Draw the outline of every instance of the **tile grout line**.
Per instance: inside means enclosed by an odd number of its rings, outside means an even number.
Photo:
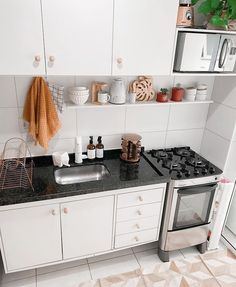
[[[141,265],[139,261],[136,256],[135,252],[134,252],[133,248],[131,248],[134,256],[140,268],[141,268]]]
[[[93,279],[94,281],[91,270],[90,265],[87,258],[86,259],[87,263],[90,275],[92,281]]]

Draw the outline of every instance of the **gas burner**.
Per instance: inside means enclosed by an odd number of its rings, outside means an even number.
[[[150,152],[152,156],[153,157],[157,158],[159,160],[168,159],[172,159],[173,155],[172,151],[168,149],[158,150],[153,150],[155,149],[151,150],[151,152]]]
[[[191,154],[190,147],[181,147],[179,148],[174,148],[173,150],[175,155],[177,155],[183,157],[189,157]]]
[[[199,158],[198,159],[189,157],[186,161],[186,164],[189,165],[193,166],[194,167],[200,168],[204,168],[206,167],[206,163],[204,162]]]

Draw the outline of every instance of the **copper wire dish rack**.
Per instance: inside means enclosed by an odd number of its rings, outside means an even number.
[[[32,182],[34,163],[32,159],[31,153],[27,144],[23,139],[19,138],[10,138],[5,144],[2,155],[0,159],[0,190],[19,188],[27,189],[30,188],[34,190]]]

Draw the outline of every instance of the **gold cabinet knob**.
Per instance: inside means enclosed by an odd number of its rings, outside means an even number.
[[[143,213],[139,210],[138,209],[137,214],[141,216],[142,214]]]
[[[117,57],[117,64],[122,64],[123,63],[123,59],[119,57],[118,59]]]
[[[54,62],[55,61],[55,57],[53,56],[49,56],[49,60],[50,62]]]
[[[139,229],[140,229],[140,225],[138,224],[136,224],[136,228]]]
[[[143,198],[144,197],[140,196],[138,198],[140,202],[143,202]]]
[[[53,209],[52,208],[51,213],[54,217],[56,214],[56,213],[55,209]]]
[[[69,212],[68,208],[64,208],[63,210],[64,214],[68,214]]]
[[[35,59],[34,57],[35,61],[36,62],[40,62],[41,61],[41,57],[39,55],[35,55]]]

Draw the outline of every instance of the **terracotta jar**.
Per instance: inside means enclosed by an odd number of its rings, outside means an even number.
[[[179,87],[173,87],[172,90],[172,94],[171,101],[178,101],[176,102],[182,101],[182,100],[184,96],[184,89]]]

